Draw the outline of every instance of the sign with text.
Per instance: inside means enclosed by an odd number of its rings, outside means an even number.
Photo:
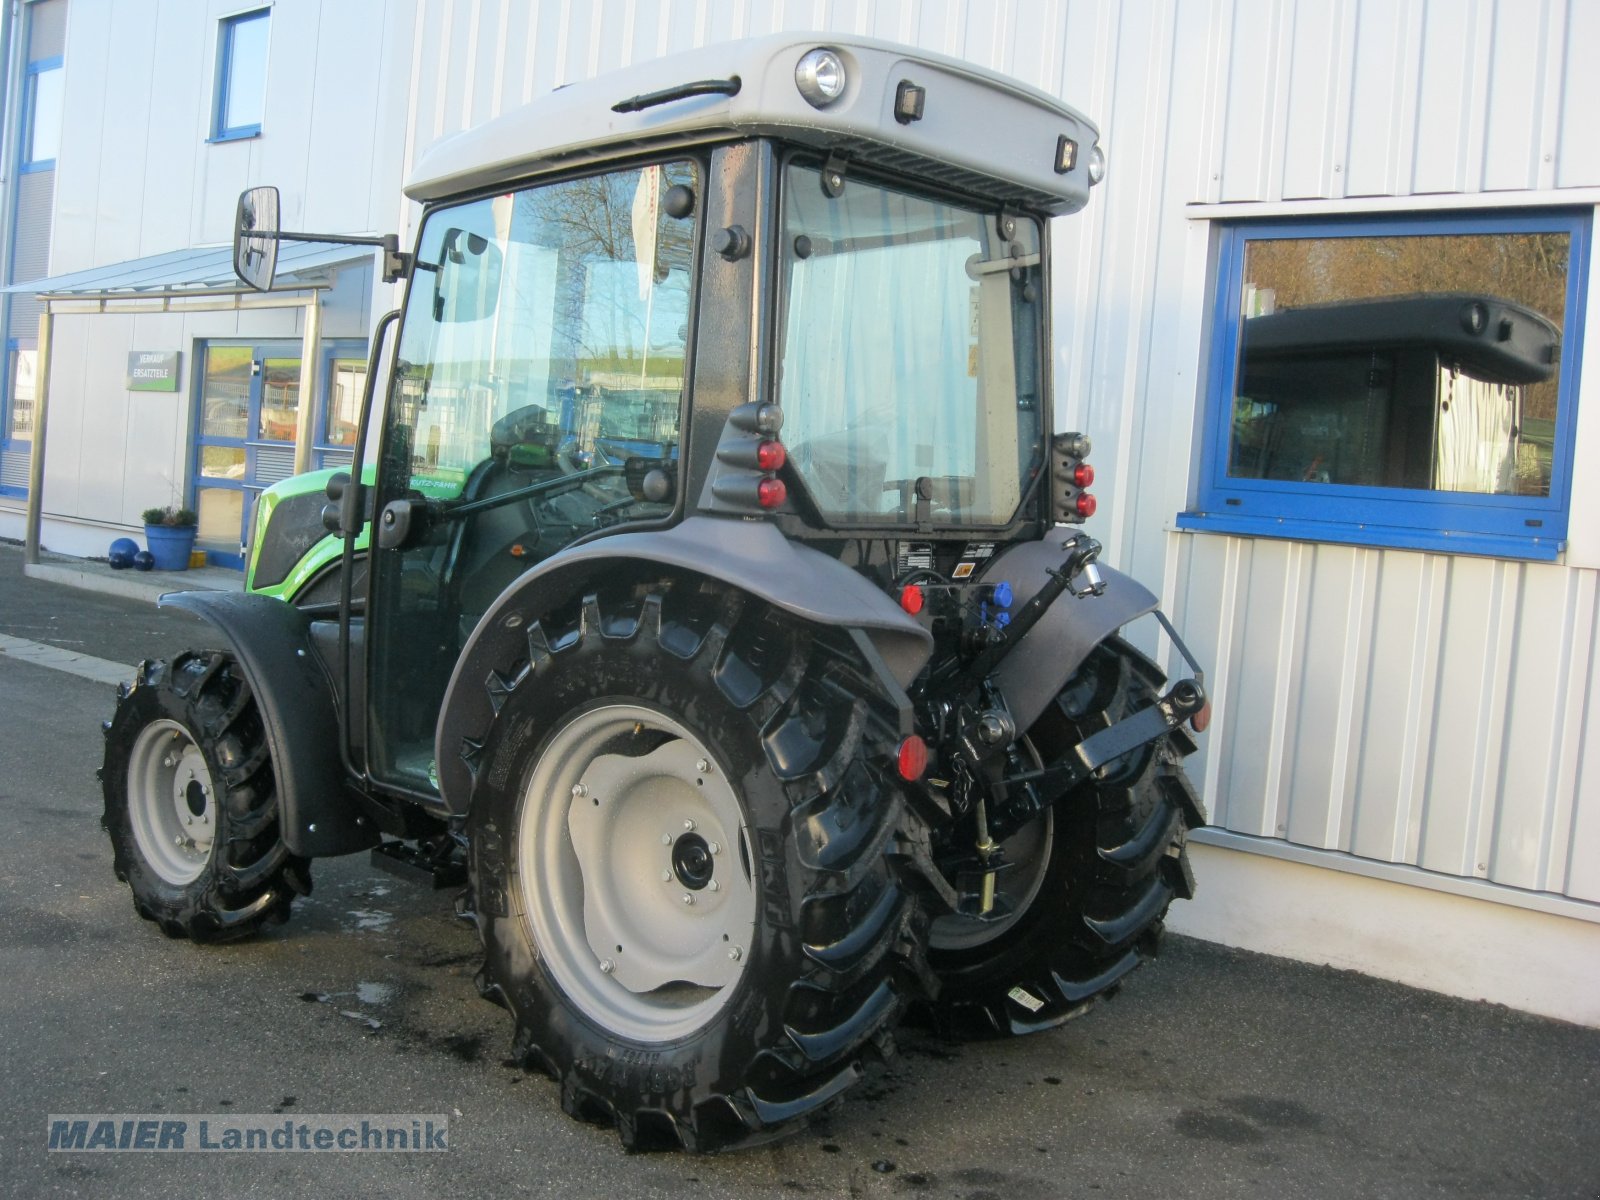
[[[131,391],[145,391],[174,392],[178,390],[179,380],[180,351],[133,351],[128,353],[127,388]]]

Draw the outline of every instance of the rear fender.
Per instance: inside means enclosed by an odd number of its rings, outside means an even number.
[[[617,534],[559,552],[520,577],[497,598],[475,628],[452,674],[437,729],[435,752],[442,795],[453,814],[467,812],[472,778],[460,754],[463,738],[480,738],[493,719],[494,675],[511,662],[527,656],[527,627],[558,605],[603,579],[609,567],[644,561],[714,579],[743,590],[810,623],[859,629],[878,653],[889,674],[903,689],[919,674],[932,652],[932,636],[861,575],[826,555],[787,539],[768,521],[695,516],[667,530]]]
[[[248,680],[265,726],[277,786],[281,833],[290,852],[309,858],[346,854],[373,846],[380,840],[376,824],[362,815],[356,795],[350,790],[339,750],[339,725],[333,686],[313,645],[310,619],[304,612],[278,599],[247,593],[188,591],[162,595],[161,606],[184,609],[208,621],[221,633]]]
[[[1157,597],[1134,579],[1110,568],[1098,566],[1106,588],[1101,596],[1062,594],[1001,663],[994,674],[1019,731],[1030,728],[1063,685],[1077,671],[1094,647],[1132,620],[1158,608]],[[1048,582],[1048,570],[1060,567],[1068,552],[1065,544],[1077,536],[1077,529],[1056,529],[1040,540],[1018,544],[997,555],[982,577],[985,582],[1009,581],[1019,607]]]

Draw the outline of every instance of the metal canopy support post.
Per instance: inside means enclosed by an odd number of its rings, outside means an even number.
[[[297,414],[293,470],[296,475],[303,474],[311,470],[315,414],[317,410],[317,392],[321,373],[318,367],[321,340],[320,321],[320,293],[312,292],[305,304],[299,387],[299,402]]]
[[[25,564],[36,565],[40,562],[40,542],[42,511],[42,492],[51,373],[52,339],[54,315],[47,304],[39,318],[34,409],[25,538]]]

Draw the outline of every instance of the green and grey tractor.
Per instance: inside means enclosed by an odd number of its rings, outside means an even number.
[[[1210,714],[1201,672],[1145,587],[1097,561],[1087,436],[1052,429],[1050,219],[1082,209],[1105,168],[1094,125],[1048,95],[967,63],[861,38],[779,35],[696,50],[567,87],[440,143],[421,157],[405,189],[423,208],[416,243],[283,231],[273,188],[241,196],[234,259],[244,281],[270,289],[280,240],[372,241],[405,300],[377,323],[353,467],[284,481],[257,505],[245,591],[166,596],[211,623],[219,647],[144,663],[107,724],[104,823],[139,913],[173,937],[222,942],[286,919],[317,858],[366,851],[388,868],[457,887],[484,945],[479,989],[513,1014],[515,1056],[554,1077],[567,1112],[614,1122],[626,1144],[718,1149],[785,1132],[842,1097],[909,1010],[951,1035],[1013,1036],[1058,1026],[1112,993],[1156,949],[1168,903],[1193,891],[1184,837],[1204,816],[1179,764]],[[1148,615],[1191,672],[1173,684],[1120,631]]]

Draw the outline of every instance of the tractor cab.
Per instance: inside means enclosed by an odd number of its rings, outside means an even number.
[[[455,665],[477,625],[506,588],[565,549],[618,535],[716,519],[766,522],[788,539],[851,557],[883,590],[913,562],[979,565],[975,550],[1040,535],[1053,521],[1046,472],[1050,431],[1048,218],[1080,209],[1104,167],[1093,126],[1051,97],[963,63],[867,41],[829,42],[780,36],[707,49],[571,86],[437,146],[422,157],[406,190],[424,205],[419,235],[402,273],[407,284],[372,483],[350,482],[347,514],[377,513],[368,603],[366,728],[351,731],[373,782],[431,798],[453,778],[434,753],[435,722]]]

